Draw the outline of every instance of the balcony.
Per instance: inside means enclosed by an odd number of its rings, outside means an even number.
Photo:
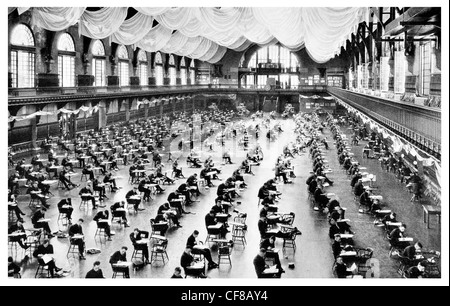
[[[328,87],[328,92],[338,98],[364,113],[381,124],[403,136],[410,141],[424,148],[440,154],[441,138],[441,110],[437,108],[422,106],[418,104],[404,102],[371,95],[332,87]]]

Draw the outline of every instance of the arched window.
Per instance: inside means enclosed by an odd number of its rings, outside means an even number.
[[[276,75],[268,75],[260,72],[256,77],[249,75],[246,78],[246,86],[251,88],[254,84],[258,87],[265,87],[268,78],[275,78],[281,88],[295,87],[299,85],[298,76],[298,71],[299,65],[297,56],[288,49],[278,45],[272,45],[260,49],[252,55],[247,64],[247,68],[275,68],[280,69],[280,74]],[[256,84],[252,83],[256,80]]]
[[[169,71],[170,85],[176,85],[176,70],[174,56],[172,55],[170,55],[169,60]]]
[[[92,70],[93,68],[94,80],[94,86],[105,86],[106,84],[105,68],[106,62],[105,55],[105,51],[103,43],[99,40],[95,40],[92,46],[93,61]]]
[[[11,46],[11,56],[10,67],[12,82],[11,86],[15,88],[21,88],[34,87],[35,63],[35,44],[32,32],[29,27],[23,24],[18,24],[12,31],[10,40]]]
[[[120,45],[117,51],[117,56],[119,61],[118,64],[119,86],[128,86],[129,84],[129,56],[127,48],[123,45]]]
[[[181,85],[187,85],[187,76],[186,67],[185,58],[183,57],[180,62],[180,71]]]
[[[195,61],[196,60],[192,59],[190,65],[189,71],[190,77],[190,84],[193,85],[194,85],[196,81],[195,65]]]
[[[155,56],[155,73],[156,85],[159,86],[163,85],[163,66],[162,57],[160,52],[157,52]]]
[[[63,33],[59,38],[57,43],[58,55],[58,63],[59,85],[61,87],[71,87],[75,86],[75,48],[73,40],[69,33]]]
[[[148,62],[146,52],[142,50],[139,50],[138,55],[137,68],[138,66],[138,74],[140,81],[140,85],[147,85],[148,83]]]

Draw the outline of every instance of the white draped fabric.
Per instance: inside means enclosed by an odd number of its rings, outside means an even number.
[[[106,8],[103,8],[97,11],[87,11],[82,15],[79,23],[80,33],[85,36],[95,39],[103,39],[110,36],[115,32],[118,31],[125,19],[127,14],[127,7],[110,7]]]
[[[60,31],[65,29],[77,23],[82,15],[85,11],[85,7],[34,7],[32,13],[32,19],[31,24],[48,30],[55,31]]]
[[[160,51],[189,57],[211,62],[220,60],[227,48],[242,52],[254,43],[263,46],[279,43],[289,49],[295,51],[305,48],[312,58],[317,62],[324,62],[334,57],[360,22],[368,19],[368,7],[341,7],[337,8],[323,7],[225,7],[221,8],[207,7],[135,7],[137,14],[125,21],[128,9],[124,7],[108,7],[95,11],[85,11],[85,8],[33,8],[32,18],[36,25],[55,31],[62,30],[79,21],[80,34],[95,39],[102,39],[107,37],[120,44],[136,46],[150,52]],[[152,28],[154,18],[159,24]],[[9,8],[8,12],[12,12],[15,8]]]
[[[153,18],[147,15],[136,13],[133,17],[129,19],[124,21],[118,30],[112,36],[112,41],[120,44],[129,45],[133,45],[139,41],[151,30],[153,22]]]

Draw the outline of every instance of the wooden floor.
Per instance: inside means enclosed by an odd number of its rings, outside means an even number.
[[[296,176],[293,184],[278,185],[283,197],[279,203],[280,211],[296,213],[295,224],[304,234],[297,237],[297,252],[289,251],[280,258],[286,271],[282,278],[333,278],[331,268],[334,260],[332,255],[326,215],[313,210],[309,203],[305,182],[312,167],[312,163],[307,152],[293,160]],[[146,210],[135,213],[130,211],[128,217],[131,226],[127,229],[113,224],[112,228],[116,233],[112,241],[101,241],[94,238],[97,224],[91,220],[97,211],[78,209],[79,199],[79,187],[69,192],[51,188],[55,196],[50,199],[51,208],[46,212],[46,217],[51,218],[51,231],[68,230],[57,224],[58,211],[55,204],[62,198],[71,197],[74,207],[73,220],[84,218],[85,222],[83,226],[86,237],[86,248],[100,248],[102,253],[94,255],[87,255],[87,260],[80,262],[77,256],[68,259],[66,255],[69,245],[68,238],[52,238],[57,265],[71,272],[65,273],[65,278],[83,278],[95,260],[99,260],[106,278],[113,276],[108,260],[110,255],[124,245],[128,247],[127,258],[130,260],[133,248],[129,235],[135,227],[150,231],[150,218],[153,218],[159,205],[166,201],[168,194],[185,180],[178,180],[174,185],[165,187],[165,193],[157,196],[155,200],[143,203]],[[254,168],[255,176],[246,175],[245,180],[249,188],[241,193],[239,211],[246,212],[248,229],[246,238],[248,243],[245,247],[236,246],[231,254],[232,265],[224,264],[217,269],[209,270],[207,274],[209,278],[256,278],[252,261],[257,253],[260,239],[257,224],[259,213],[257,194],[259,188],[264,182],[273,177],[273,167],[285,144],[295,139],[293,119],[279,120],[284,131],[276,141],[269,143],[265,137],[259,138],[265,158],[261,165]],[[324,132],[331,148],[325,154],[333,172],[330,176],[336,183],[326,191],[335,193],[339,196],[342,206],[347,207],[346,216],[356,233],[355,244],[361,247],[369,246],[374,248],[374,257],[378,259],[381,267],[380,278],[398,278],[397,270],[398,262],[388,257],[389,244],[383,237],[383,231],[373,225],[373,217],[359,213],[355,204],[347,176],[340,170],[330,131],[326,128]],[[432,229],[427,229],[422,220],[422,209],[420,204],[410,202],[410,195],[403,185],[397,182],[393,174],[383,171],[376,160],[362,159],[361,153],[364,142],[353,148],[354,155],[369,172],[377,175],[378,179],[379,193],[383,195],[387,207],[397,212],[399,219],[408,225],[407,233],[422,242],[425,247],[440,251],[441,228],[432,217]],[[142,270],[131,273],[131,278],[168,278],[172,275],[174,268],[180,265],[180,258],[189,235],[196,229],[200,231],[200,240],[204,240],[206,236],[204,217],[214,203],[216,188],[206,190],[202,189],[203,194],[197,202],[187,209],[193,213],[181,217],[182,228],[172,229],[166,235],[169,240],[167,251],[170,259],[165,265],[158,263],[146,266]],[[222,179],[227,179],[245,157],[245,153],[237,144],[237,139],[227,139],[225,148],[230,149],[234,165],[223,166]],[[125,193],[131,189],[128,179],[128,167],[120,166],[121,170],[116,174],[124,177],[118,180],[119,192],[108,194],[109,199],[106,203],[108,208],[114,202],[124,199]],[[36,259],[22,262],[22,278],[33,278],[37,267]],[[25,213],[25,228],[31,227],[30,215],[31,211],[28,207],[29,196],[21,195],[19,199],[20,206]],[[212,155],[217,166],[221,164],[222,149],[215,143],[214,148],[217,152],[202,152],[203,161],[208,155]],[[198,169],[188,168],[183,157],[179,160],[186,178],[194,172],[200,173]],[[172,148],[172,153],[177,154],[167,141],[165,142],[166,154],[163,158],[166,169],[171,169],[171,162],[166,162],[168,150]],[[20,250],[12,255],[19,263],[24,255]],[[212,247],[213,258],[217,261],[217,249]],[[290,262],[295,263],[295,268],[290,270],[287,266]],[[252,136],[251,144],[256,142]],[[265,135],[264,129],[259,135]],[[75,180],[79,181],[80,175]]]

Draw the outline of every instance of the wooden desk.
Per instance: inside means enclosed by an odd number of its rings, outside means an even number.
[[[441,213],[441,208],[440,206],[426,205],[422,205],[423,209],[424,224],[425,223],[427,224],[427,228],[430,228],[429,223],[430,225],[430,215],[437,215],[438,217],[438,222],[440,225]]]

